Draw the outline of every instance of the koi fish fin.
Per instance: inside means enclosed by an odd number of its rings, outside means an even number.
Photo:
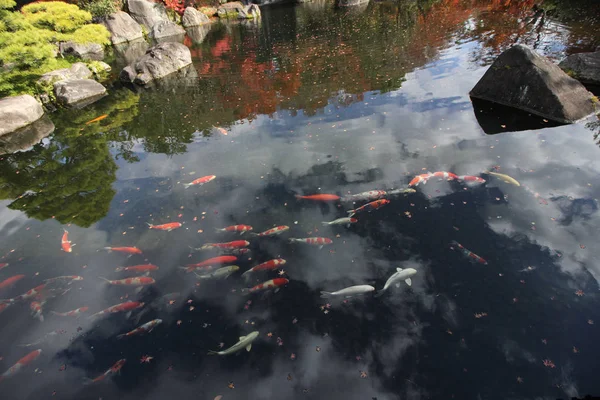
[[[135,294],[139,294],[143,289],[145,287],[141,286],[137,288],[134,291]]]
[[[252,345],[253,344],[248,344],[248,346],[246,346],[246,351],[249,352],[251,351]]]
[[[154,225],[151,224],[147,222],[145,223],[150,227],[148,228],[152,229]]]
[[[102,250],[105,250],[109,252],[110,253],[112,252],[112,248],[110,247],[103,247]]]
[[[324,226],[328,226],[329,224],[329,222],[326,222],[324,221],[320,223]]]
[[[51,310],[50,313],[54,315],[59,315],[60,317],[61,314],[55,311]]]
[[[396,267],[397,272],[401,272],[403,269],[398,267],[397,269]]]
[[[252,232],[250,232],[249,235],[251,237],[255,237],[259,236],[259,234]]]
[[[225,229],[223,229],[215,228],[215,232],[225,232]]]
[[[132,311],[130,311],[125,314],[126,319],[129,319],[131,317],[132,313]]]
[[[247,231],[242,231],[241,233],[240,231],[240,236],[245,234],[246,232]]]
[[[106,278],[102,277],[98,277],[101,279],[107,282],[108,283],[110,283],[110,280]]]
[[[322,244],[320,247],[319,245],[319,250],[323,249],[324,246]]]
[[[239,291],[243,294],[242,295],[246,296],[250,294],[250,289],[246,288],[243,288]]]
[[[411,278],[407,278],[405,281],[405,282],[408,286],[412,286],[412,282]]]
[[[247,337],[245,336],[240,336],[239,339],[239,341],[241,341],[245,339]]]
[[[347,213],[349,214],[348,217],[352,217],[356,214],[356,210],[348,210]]]
[[[247,282],[250,278],[251,269],[250,269],[246,271],[241,275]]]
[[[190,183],[184,183],[183,185],[185,189],[189,188],[190,187],[194,185]]]
[[[142,275],[145,276],[147,277],[150,276],[150,271],[148,271],[144,274]]]
[[[278,293],[280,289],[281,288],[275,288],[274,291],[274,293]]]
[[[217,351],[212,351],[212,350],[208,352],[207,355],[219,355],[219,352]]]
[[[299,195],[298,196],[297,194],[293,196],[297,199],[303,199],[303,196]]]
[[[379,291],[373,296],[376,298],[378,298],[384,295],[385,294],[385,290],[383,289]]]
[[[115,338],[120,339],[121,339],[125,337],[127,335],[125,334],[120,334]]]
[[[331,292],[321,291],[321,296],[319,297],[324,298],[329,298],[333,295],[332,294]]]
[[[41,313],[38,317],[40,321],[40,322],[44,322],[44,317]]]

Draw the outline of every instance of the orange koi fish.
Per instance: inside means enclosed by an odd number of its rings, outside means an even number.
[[[223,129],[225,128],[219,127],[215,127],[219,132],[225,136],[229,135],[228,134],[227,130]]]
[[[253,230],[253,227],[248,225],[232,225],[234,226],[229,226],[222,229],[216,229],[217,232],[240,232],[240,236],[247,232]]]
[[[440,178],[440,180],[445,180],[449,181],[458,179],[458,176],[451,172],[439,171],[431,174],[431,178],[432,177]]]
[[[382,190],[373,190],[371,191],[363,192],[358,194],[346,196],[342,197],[342,201],[346,202],[365,201],[371,201],[383,198],[387,195],[387,192]]]
[[[194,250],[200,251],[216,249],[232,249],[241,248],[249,246],[249,242],[245,240],[240,240],[236,241],[222,243],[208,243],[200,247]]]
[[[24,357],[19,360],[11,367],[4,373],[0,377],[0,382],[7,378],[12,376],[18,372],[29,364],[34,361],[39,357],[42,352],[41,348],[31,352]]]
[[[71,241],[69,241],[68,237],[68,233],[69,233],[65,228],[61,240],[61,246],[62,250],[68,253],[70,253],[72,252],[72,248]]]
[[[201,269],[210,270],[216,265],[231,263],[237,261],[237,257],[233,256],[217,256],[219,257],[214,257],[206,260],[202,262],[195,264],[190,264],[180,268],[184,269],[188,272],[193,272],[194,270]]]
[[[125,312],[129,313],[133,310],[143,307],[145,303],[136,301],[126,301],[128,302],[121,303],[107,308],[101,311],[90,316],[89,318],[93,318],[107,314],[117,313],[121,312]]]
[[[288,230],[289,230],[289,226],[288,226],[282,225],[284,226],[279,226],[270,229],[261,233],[255,234],[252,235],[254,236],[263,237],[274,236],[279,235]]]
[[[85,124],[88,125],[93,123],[98,122],[108,117],[108,114],[103,114],[105,115],[102,115],[86,122]]]
[[[103,249],[108,251],[109,252],[120,252],[132,255],[135,254],[142,254],[142,251],[136,247],[104,247]],[[157,229],[159,228],[154,228]]]
[[[303,196],[299,195],[295,195],[296,199],[301,199],[317,201],[336,201],[340,199],[340,196],[339,196],[332,194],[316,194],[314,195],[307,195]]]
[[[246,288],[242,289],[242,293],[248,294],[264,290],[267,290],[280,287],[288,284],[289,280],[285,278],[277,278],[270,280],[257,285],[251,288]]]
[[[109,377],[118,373],[124,365],[126,363],[126,359],[120,359],[111,367],[105,372],[101,375],[92,380],[88,380],[87,379],[86,384],[90,384],[95,383],[102,381],[108,377]]]
[[[9,263],[0,263],[0,270],[1,270],[6,267],[9,266]]]
[[[253,272],[260,271],[273,270],[278,268],[278,267],[286,264],[286,260],[284,259],[279,258],[277,259],[273,259],[266,262],[260,264],[248,270],[241,275],[244,277],[248,277],[248,273],[249,274]]]
[[[45,301],[40,302],[36,301],[34,301],[30,303],[30,307],[32,314],[33,318],[38,318],[42,323],[44,320],[43,311],[43,307],[45,303]]]
[[[169,232],[182,226],[182,223],[176,222],[170,222],[172,223],[168,223],[159,225],[155,225],[148,223],[147,224],[149,227],[149,229],[153,229],[167,231]]]
[[[117,336],[118,339],[122,339],[122,338],[140,334],[144,333],[148,333],[152,331],[154,328],[162,323],[162,319],[156,319],[151,321],[150,321],[124,334],[121,334]]]
[[[127,271],[128,272],[145,272],[154,271],[159,269],[159,267],[151,264],[144,264],[142,265],[138,265],[126,267],[118,267],[114,270],[117,272]]]
[[[99,277],[104,280],[109,284],[113,285],[132,286],[141,286],[150,285],[155,283],[154,279],[150,277],[143,276],[141,277],[137,277],[129,278],[118,280],[110,280],[106,278]]]
[[[486,260],[471,251],[467,249],[459,243],[455,241],[451,241],[451,246],[454,246],[458,248],[464,256],[478,263],[486,265],[488,264]]]
[[[486,180],[482,178],[477,176],[472,176],[464,175],[462,176],[458,176],[458,180],[460,180],[464,182],[469,186],[473,186],[482,184],[486,182]]]
[[[426,173],[428,174],[421,174],[416,176],[409,182],[408,186],[417,186],[421,183],[422,183],[426,184],[428,179],[433,175],[430,173]]]
[[[362,212],[370,212],[374,210],[378,209],[390,203],[390,200],[385,199],[381,199],[366,204],[356,209],[346,211],[349,213],[349,217],[352,217],[356,214]]]
[[[90,308],[86,306],[70,311],[62,313],[54,311],[51,311],[52,314],[63,317],[76,317],[78,318]]]
[[[210,176],[205,176],[197,179],[191,182],[192,183],[183,184],[186,189],[192,186],[197,186],[195,185],[201,186],[215,179],[217,177],[214,175],[208,175]]]
[[[324,245],[328,245],[333,243],[331,239],[322,237],[310,237],[308,238],[292,238],[288,239],[290,244],[291,243],[302,243],[320,246],[318,247],[322,249]]]
[[[14,284],[25,277],[25,275],[20,274],[11,277],[1,282],[0,283],[0,290],[3,289],[13,286]]]

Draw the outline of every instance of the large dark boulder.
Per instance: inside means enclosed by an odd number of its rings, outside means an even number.
[[[566,59],[559,63],[559,67],[568,74],[574,78],[585,84],[600,85],[600,51],[589,53],[581,53],[568,56]]]
[[[209,17],[205,14],[199,11],[193,7],[187,7],[184,12],[182,19],[182,24],[184,28],[199,26],[205,24],[210,23]]]
[[[122,81],[135,83],[141,85],[146,85],[155,79],[159,79],[178,71],[192,63],[191,57],[191,53],[188,47],[180,43],[169,42],[159,44],[149,49],[144,56],[129,66],[125,67],[121,72],[120,77]]]
[[[505,105],[530,112],[551,120],[566,123],[572,123],[593,113],[594,109],[593,96],[581,83],[570,77],[559,68],[547,59],[537,54],[527,46],[516,45],[501,54],[489,68],[469,94],[473,97]]]
[[[40,103],[37,102],[35,98],[29,95],[21,95],[0,99],[0,121],[3,121],[0,125],[0,136],[10,133],[27,126],[39,119],[44,115],[44,111]]]
[[[66,42],[61,42],[59,45],[59,53],[62,55],[70,55],[86,60],[94,60],[99,61],[104,58],[104,48],[102,45],[95,43],[91,43],[81,44],[70,41]]]
[[[182,40],[185,34],[185,30],[180,26],[173,22],[169,21],[158,21],[152,28],[149,36],[157,41],[161,41],[163,39],[176,36],[182,36]]]

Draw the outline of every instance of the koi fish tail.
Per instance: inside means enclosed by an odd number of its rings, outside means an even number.
[[[54,315],[61,316],[61,313],[51,310],[50,313]]]
[[[327,226],[331,224],[328,222],[323,221],[323,222],[320,223],[324,226]]]
[[[151,230],[154,226],[154,225],[147,222],[146,223],[149,227]]]
[[[223,229],[215,228],[215,231],[218,232],[224,232],[227,230]]]
[[[348,217],[352,217],[356,214],[356,210],[348,210],[347,213],[348,213]]]
[[[239,291],[243,294],[242,295],[246,296],[250,294],[250,289],[247,288],[243,288]]]
[[[251,232],[247,234],[251,237],[255,237],[259,236],[259,234],[252,232]]]
[[[128,335],[125,334],[120,334],[115,337],[118,339],[122,339]]]
[[[82,379],[82,384],[85,386],[89,385],[95,382],[92,379],[85,377],[83,378]]]
[[[104,247],[101,249],[105,250],[110,253],[112,252],[112,248],[110,247]]]
[[[332,294],[331,292],[321,291],[321,296],[319,297],[324,298],[329,298],[333,295]]]
[[[208,355],[218,355],[219,353],[218,351],[214,351],[210,350],[207,354]]]
[[[98,277],[101,279],[107,282],[108,283],[112,282],[108,279],[103,277]]]
[[[293,196],[297,199],[303,199],[303,196],[299,195],[298,196],[297,194]]]
[[[124,270],[124,267],[117,267],[116,269],[115,267],[115,272],[120,272]]]
[[[381,290],[377,292],[374,296],[376,298],[378,298],[384,295],[385,294],[385,290]]]
[[[190,187],[194,185],[190,183],[184,183],[183,185],[185,189],[189,188]]]

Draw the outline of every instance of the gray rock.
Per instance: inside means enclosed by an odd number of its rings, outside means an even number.
[[[90,79],[74,79],[72,80],[61,81],[54,84],[54,89],[57,100],[60,104],[70,107],[81,108],[94,102],[106,95],[106,89],[102,84]]]
[[[182,24],[184,28],[199,26],[206,24],[211,22],[208,16],[192,7],[187,7],[184,12],[182,19]]]
[[[253,5],[245,6],[240,2],[230,2],[221,5],[217,10],[217,14],[219,18],[226,19],[249,19],[256,18],[260,17],[260,11],[257,5]]]
[[[369,0],[339,0],[338,5],[340,7],[351,7],[359,5],[368,4]]]
[[[87,60],[102,60],[104,57],[104,49],[102,45],[95,43],[80,44],[70,41],[68,42],[61,42],[59,45],[59,53],[63,55],[71,55]]]
[[[21,95],[0,99],[0,121],[3,121],[0,125],[0,136],[10,133],[31,124],[42,117],[44,113],[44,111],[40,103],[38,103],[34,97],[29,95]]]
[[[107,73],[111,71],[111,66],[106,63],[102,61],[99,61],[89,66],[91,70],[96,77],[100,77]]]
[[[585,84],[600,85],[600,51],[589,53],[582,53],[571,55],[557,65],[564,71],[574,78]]]
[[[157,40],[169,37],[176,36],[180,36],[185,34],[185,30],[180,26],[170,21],[159,21],[153,25],[149,36],[152,38]]]
[[[38,143],[44,138],[50,135],[54,131],[55,127],[51,119],[47,115],[43,115],[42,117],[31,124],[16,131],[0,137],[0,155],[26,150]]]
[[[259,6],[255,4],[250,4],[252,5],[247,6],[245,10],[246,14],[250,16],[255,19],[257,19],[261,18],[261,12]]]
[[[127,13],[120,11],[108,16],[103,22],[104,26],[108,29],[111,34],[111,40],[114,45],[143,39],[142,27]]]
[[[145,0],[127,0],[129,12],[132,18],[140,24],[145,26],[149,31],[157,22],[164,21],[168,21],[168,18],[164,4]]]
[[[91,78],[93,74],[85,64],[80,62],[74,64],[69,68],[62,69],[51,71],[42,75],[42,77],[37,81],[41,84],[47,84],[72,79],[86,79]]]
[[[470,93],[472,97],[490,101],[530,112],[545,118],[564,123],[571,123],[594,113],[594,106],[592,102],[593,95],[585,89],[583,85],[570,77],[559,68],[547,59],[539,55],[526,46],[516,45],[501,54],[489,68]]]
[[[127,43],[123,43],[114,46],[115,54],[119,65],[128,65],[134,62],[143,56],[146,52],[150,46],[145,40],[139,40]]]
[[[202,25],[198,26],[191,27],[186,29],[187,36],[191,39],[193,43],[198,44],[202,43],[208,34],[211,30],[211,25]]]
[[[190,49],[181,43],[168,42],[159,44],[149,49],[143,57],[130,66],[123,69],[120,75],[120,79],[126,82],[132,82],[141,85],[145,85],[153,80],[162,78],[183,68],[192,63]]]

